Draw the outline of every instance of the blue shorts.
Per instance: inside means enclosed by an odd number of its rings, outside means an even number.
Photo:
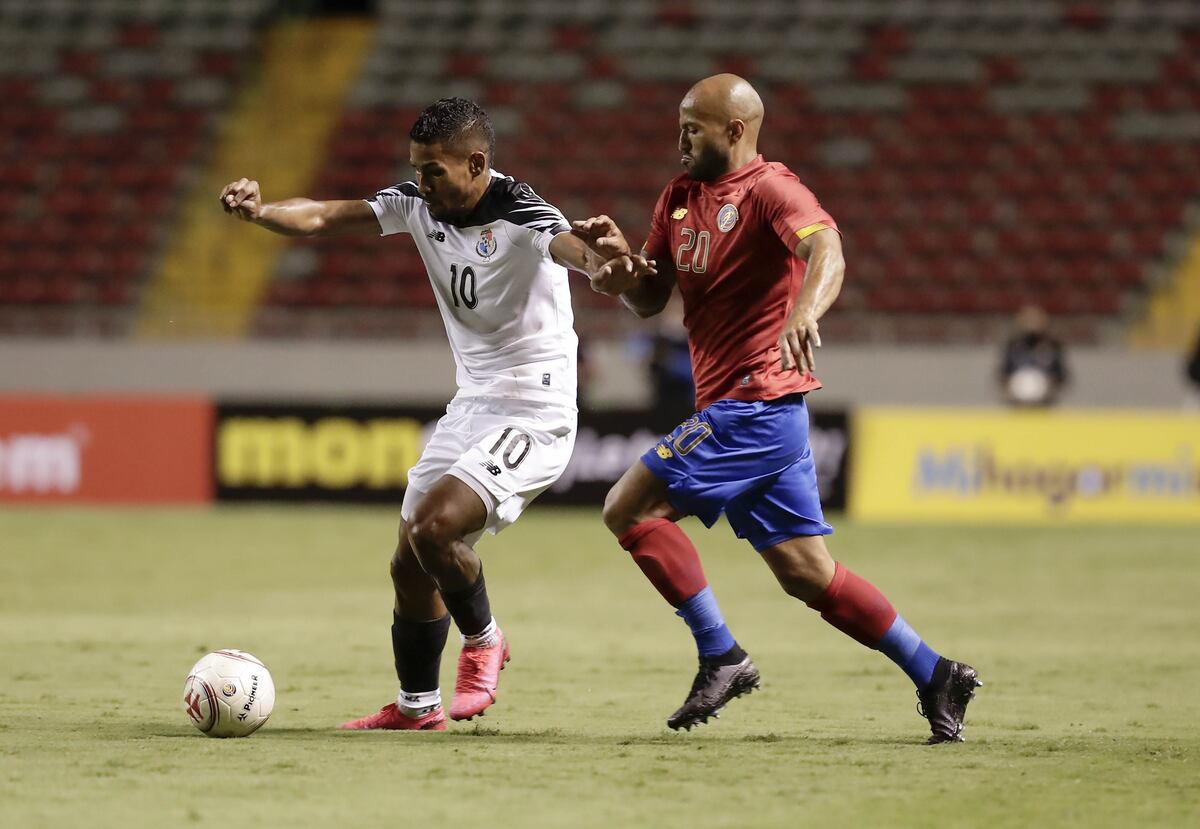
[[[833,528],[823,520],[813,459],[808,439],[809,419],[802,393],[770,401],[719,400],[684,422],[640,458],[650,471],[667,485],[669,503],[682,514],[696,516],[711,528],[723,512],[738,537],[747,539],[758,552],[793,537],[831,534]]]

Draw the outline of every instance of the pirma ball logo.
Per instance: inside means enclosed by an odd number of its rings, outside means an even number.
[[[222,689],[223,696],[232,697],[237,693],[237,687],[231,682],[223,682]]]

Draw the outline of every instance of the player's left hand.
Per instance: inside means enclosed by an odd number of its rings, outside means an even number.
[[[591,286],[594,291],[611,296],[618,296],[634,287],[640,279],[658,274],[653,260],[649,260],[639,255],[622,255],[609,260],[590,278]]]
[[[606,261],[621,257],[631,256],[630,246],[615,221],[606,215],[602,215],[584,220],[572,222],[572,234],[584,241],[591,250]]]
[[[779,338],[782,370],[786,371],[794,368],[801,373],[812,373],[815,369],[814,348],[819,348],[821,344],[817,320],[813,316],[793,313],[788,319]]]

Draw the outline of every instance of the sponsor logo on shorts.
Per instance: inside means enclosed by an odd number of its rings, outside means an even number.
[[[500,476],[502,469],[496,464],[489,461],[484,461],[479,464],[493,476]]]
[[[663,460],[673,457],[673,452],[669,447],[663,444],[658,444],[655,448],[657,455]]]

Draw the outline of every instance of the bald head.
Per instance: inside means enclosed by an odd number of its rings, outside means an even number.
[[[736,75],[726,73],[712,76],[699,81],[686,94],[680,104],[680,114],[682,162],[690,177],[700,180],[710,180],[752,161],[757,155],[757,141],[765,110],[760,96],[746,80]]]
[[[689,107],[721,120],[742,120],[749,128],[752,124],[756,135],[763,119],[764,109],[761,98],[748,81],[736,75],[726,73],[708,77],[695,84],[684,97],[681,107]]]

